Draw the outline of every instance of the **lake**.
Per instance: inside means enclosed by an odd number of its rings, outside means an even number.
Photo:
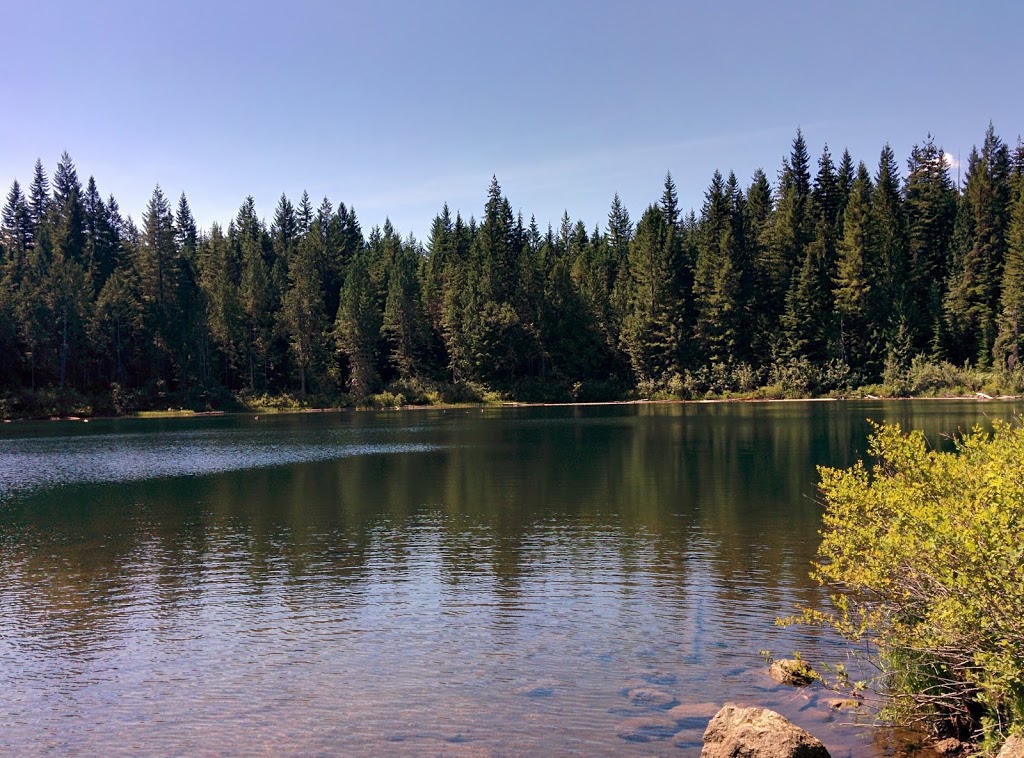
[[[1020,404],[955,401],[866,401],[461,409],[7,424],[0,427],[0,754],[14,754],[589,755],[698,755],[707,709],[731,701],[772,707],[821,738],[836,757],[891,755],[893,734],[829,712],[821,689],[799,690],[774,685],[759,650],[843,663],[849,650],[841,641],[820,630],[776,627],[774,619],[828,599],[807,574],[819,541],[821,506],[815,496],[816,464],[848,465],[864,453],[869,418],[924,429],[936,445],[958,428],[1020,412]],[[693,705],[694,716],[635,735],[630,727],[676,703]]]

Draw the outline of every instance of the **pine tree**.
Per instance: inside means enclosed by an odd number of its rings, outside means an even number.
[[[417,254],[409,245],[396,244],[393,259],[387,275],[387,293],[383,312],[381,332],[386,346],[388,363],[401,379],[411,379],[418,373],[424,353],[426,338],[424,327],[426,322],[417,275]]]
[[[209,235],[201,242],[198,256],[200,263],[200,280],[203,291],[208,329],[222,361],[219,374],[220,382],[230,388],[235,389],[239,386],[236,377],[244,370],[246,357],[244,317],[239,288],[242,266],[234,253],[229,239],[237,234],[232,227],[227,237],[217,223],[211,226]]]
[[[1012,210],[1008,233],[1006,258],[1001,285],[1001,309],[999,314],[997,336],[993,349],[994,364],[998,367],[1013,371],[1019,367],[1021,355],[1024,350],[1024,178],[1018,177],[1017,182],[1017,194]]]
[[[758,305],[763,321],[762,331],[770,342],[761,349],[773,350],[772,335],[778,334],[781,317],[786,308],[786,299],[794,272],[804,264],[806,248],[813,235],[814,219],[809,207],[811,182],[809,172],[809,158],[802,132],[798,131],[794,139],[790,156],[785,160],[779,178],[778,199],[762,244],[757,262],[757,279],[762,283],[763,295]]]
[[[814,201],[815,210],[831,229],[835,228],[843,199],[843,189],[840,184],[841,180],[837,173],[826,143],[818,163],[818,172],[815,178],[811,194]]]
[[[452,240],[451,255],[444,271],[445,286],[442,300],[441,331],[449,362],[448,367],[453,382],[463,381],[472,375],[472,344],[473,334],[482,304],[482,296],[479,289],[477,273],[470,260],[474,233],[471,225],[464,224],[461,214],[457,213],[452,229]]]
[[[675,227],[679,221],[678,196],[675,184],[670,171],[666,173],[663,193],[660,202],[660,207],[665,222],[668,227]]]
[[[334,329],[334,337],[338,352],[347,364],[347,389],[353,396],[361,398],[371,394],[378,387],[377,359],[381,325],[381,314],[376,303],[365,254],[359,254],[352,262],[341,291],[339,307]]]
[[[675,303],[671,302],[670,286],[672,273],[667,258],[668,225],[660,206],[649,206],[641,218],[630,246],[628,269],[630,274],[628,307],[624,318],[621,338],[623,351],[629,356],[634,372],[640,380],[659,381],[678,368],[677,352],[679,345],[674,309]]]
[[[0,391],[16,386],[22,356],[19,341],[17,314],[17,293],[15,285],[7,272],[0,272]],[[0,242],[0,254],[7,256],[4,243]]]
[[[33,243],[30,212],[26,199],[17,180],[14,181],[8,194],[6,203],[0,216],[0,236],[5,250],[4,269],[11,285],[16,286],[20,283],[28,264],[28,255]]]
[[[270,241],[263,224],[257,216],[253,199],[250,195],[240,208],[236,218],[236,230],[235,241],[241,266],[241,278],[239,284],[239,296],[245,322],[248,383],[250,391],[268,391],[274,325],[277,320],[277,294],[273,288]]]
[[[117,247],[119,242],[116,230],[111,227],[108,209],[99,192],[94,178],[90,176],[82,200],[85,241],[85,251],[84,258],[88,265],[89,273],[96,291],[97,295],[113,271],[117,263]]]
[[[307,234],[310,230],[313,219],[313,210],[311,200],[307,191],[304,190],[296,211],[296,217],[298,228],[298,232],[303,235]]]
[[[143,214],[142,238],[136,263],[142,296],[146,311],[146,331],[150,338],[150,342],[153,379],[158,383],[172,380],[172,364],[174,350],[175,326],[177,322],[176,283],[178,275],[178,261],[172,212],[162,189],[157,185]]]
[[[887,333],[886,344],[876,345],[874,349],[880,353],[891,353],[893,330],[908,317],[906,230],[900,187],[899,172],[892,149],[886,144],[881,153],[871,203],[869,216],[872,229],[871,235],[872,247],[869,259],[872,284],[868,316],[874,326]]]
[[[211,367],[210,346],[205,321],[205,304],[198,261],[198,230],[184,191],[180,196],[175,214],[174,231],[177,264],[176,271],[174,300],[179,320],[179,328],[172,342],[174,347],[178,381],[186,387],[204,386],[209,382]]]
[[[98,296],[89,330],[90,338],[94,353],[99,357],[99,377],[122,389],[129,389],[142,371],[140,337],[144,328],[144,312],[137,273],[131,266],[124,265],[117,268],[106,280]]]
[[[805,247],[804,260],[794,277],[786,297],[785,308],[781,321],[785,337],[785,354],[792,359],[804,358],[821,365],[828,357],[830,326],[828,312],[828,262],[827,247],[832,228],[824,219],[820,217],[815,238]]]
[[[46,222],[51,202],[50,193],[50,186],[41,160],[37,159],[34,170],[33,180],[30,186],[29,195],[29,207],[33,233],[33,238],[36,238],[36,231]]]
[[[969,159],[965,185],[954,229],[954,248],[951,281],[944,303],[950,338],[950,352],[958,359],[975,359],[982,368],[990,363],[996,330],[995,323],[999,305],[999,289],[1006,252],[1006,238],[1010,207],[1010,159],[1007,147],[995,134],[994,129],[990,124],[981,151],[973,150]]]
[[[54,175],[53,190],[53,200],[51,208],[52,228],[54,249],[66,259],[82,266],[87,272],[91,267],[91,261],[85,260],[86,237],[84,212],[82,204],[82,188],[74,165],[68,153],[64,152]]]
[[[841,358],[855,370],[862,371],[868,364],[869,302],[872,287],[869,263],[870,252],[873,247],[872,228],[869,217],[873,187],[867,168],[861,162],[844,211],[843,236],[838,245],[838,262],[832,290],[835,301],[835,307],[839,320]]]
[[[748,271],[745,283],[747,287],[744,298],[745,306],[744,317],[748,323],[751,361],[756,365],[762,365],[769,360],[775,337],[776,326],[772,321],[769,303],[773,294],[763,284],[771,259],[768,250],[768,239],[773,208],[771,187],[763,170],[757,168],[746,193],[743,214],[744,242]]]
[[[179,198],[175,216],[175,242],[180,255],[189,261],[194,261],[198,242],[198,234],[197,227],[186,196],[183,191]]]
[[[741,265],[736,225],[733,216],[736,190],[735,176],[731,174],[728,188],[720,172],[716,171],[706,195],[702,211],[693,294],[696,307],[696,334],[704,358],[710,363],[725,363],[737,357],[741,308]]]
[[[446,287],[446,276],[453,257],[453,248],[454,244],[451,214],[446,202],[441,212],[434,219],[432,223],[426,256],[422,263],[422,271],[421,275],[424,304],[432,327],[437,334],[441,334],[441,326],[444,294]]]
[[[318,385],[323,383],[322,373],[326,359],[326,346],[324,337],[328,323],[325,317],[322,298],[322,286],[316,259],[316,250],[310,236],[305,236],[289,258],[288,287],[284,295],[282,317],[293,362],[298,371],[300,397],[305,397],[310,384]],[[277,242],[287,248],[291,245],[286,241],[287,213],[283,219],[280,212],[275,223]],[[286,210],[279,205],[279,211]]]
[[[274,219],[270,231],[275,259],[283,265],[287,271],[291,269],[291,258],[294,253],[301,234],[300,225],[294,207],[286,195],[282,192],[275,210]]]
[[[936,334],[942,322],[942,296],[948,276],[949,247],[955,219],[957,200],[943,152],[929,135],[924,145],[913,147],[908,164],[908,175],[905,187],[905,203],[907,223],[907,314],[913,348],[918,352],[927,352],[936,340]]]
[[[843,214],[856,177],[856,168],[850,153],[847,148],[843,153],[837,172],[837,187],[839,195],[839,204],[837,211],[838,226],[837,231],[837,238],[842,236],[843,231],[842,226]]]

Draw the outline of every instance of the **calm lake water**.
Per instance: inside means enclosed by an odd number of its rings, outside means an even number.
[[[821,506],[815,499],[816,464],[848,465],[865,450],[869,417],[924,429],[936,444],[958,428],[1021,411],[1020,404],[921,401],[477,409],[3,425],[0,429],[0,753],[7,754],[646,755],[698,755],[707,710],[728,700],[773,707],[823,740],[835,756],[883,756],[890,750],[890,734],[829,713],[823,692],[779,687],[766,677],[761,649],[842,663],[848,651],[840,641],[821,631],[775,627],[773,619],[827,598],[807,576],[819,539]],[[696,705],[693,716],[642,734],[653,741],[624,739],[637,717],[658,715],[675,703]]]

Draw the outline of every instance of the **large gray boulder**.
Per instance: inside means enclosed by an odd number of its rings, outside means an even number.
[[[821,742],[777,713],[768,709],[752,707],[746,708],[728,702],[712,719],[704,733],[704,745],[701,758],[830,758],[828,751]]]

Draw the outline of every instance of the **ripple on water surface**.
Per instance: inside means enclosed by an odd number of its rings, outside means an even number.
[[[717,410],[705,418],[621,409],[590,412],[579,425],[571,415],[500,416],[497,424],[468,414],[418,416],[415,428],[393,421],[290,422],[273,428],[26,438],[0,441],[0,577],[0,754],[223,753],[389,755],[698,755],[700,734],[716,707],[728,700],[773,707],[822,738],[834,756],[883,756],[887,746],[828,710],[818,689],[781,688],[767,677],[759,649],[841,662],[847,649],[826,633],[774,627],[774,618],[825,599],[806,574],[816,547],[821,514],[813,500],[814,463],[845,460],[863,441],[863,431],[845,416],[824,426],[812,408],[759,424]]]

